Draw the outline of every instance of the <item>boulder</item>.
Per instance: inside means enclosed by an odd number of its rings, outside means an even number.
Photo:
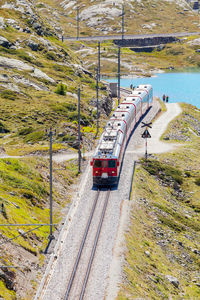
[[[5,29],[6,27],[4,20],[4,18],[2,17],[0,17],[0,29]]]
[[[32,76],[39,78],[44,79],[52,83],[56,82],[55,81],[47,75],[47,74],[36,68],[35,68],[33,73]]]
[[[0,56],[0,67],[7,68],[15,68],[20,70],[33,71],[34,68],[26,63],[23,62],[16,59],[7,58],[2,56]]]
[[[4,272],[0,270],[0,279],[3,280],[3,281],[8,289],[11,290],[13,290],[14,286],[14,281],[11,280],[8,275],[4,273]]]
[[[179,287],[179,282],[177,278],[170,275],[166,275],[167,280],[177,288]]]
[[[10,47],[12,44],[5,38],[1,36],[0,37],[0,46],[7,48],[11,48]]]
[[[32,51],[37,51],[39,46],[39,44],[31,40],[28,40],[27,42],[27,46],[31,48]]]

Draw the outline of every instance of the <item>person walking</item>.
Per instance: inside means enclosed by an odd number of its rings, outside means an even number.
[[[169,96],[166,96],[166,101],[168,104],[169,98]]]
[[[166,97],[164,93],[163,95],[162,99],[163,97],[163,102],[165,102]]]

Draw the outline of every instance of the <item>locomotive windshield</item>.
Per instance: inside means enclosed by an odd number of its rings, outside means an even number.
[[[94,167],[97,168],[101,168],[102,166],[102,161],[100,160],[94,160]]]
[[[116,161],[114,160],[108,160],[108,168],[115,168],[116,166]]]

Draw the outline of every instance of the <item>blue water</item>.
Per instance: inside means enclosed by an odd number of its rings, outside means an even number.
[[[171,73],[166,73],[156,74],[155,77],[135,78],[121,78],[121,87],[130,87],[131,83],[134,86],[141,84],[151,84],[153,87],[153,92],[154,96],[159,96],[162,100],[162,95],[164,94],[169,96],[169,102],[184,102],[189,103],[199,108],[200,108],[200,72],[189,72],[175,73],[169,72]],[[110,78],[105,81],[113,82],[117,82],[117,78]]]

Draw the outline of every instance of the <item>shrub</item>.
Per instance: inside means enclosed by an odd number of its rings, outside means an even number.
[[[75,111],[76,109],[76,105],[72,103],[59,103],[55,104],[51,105],[51,106],[53,110],[54,111],[60,114],[64,114],[65,115],[70,111]]]
[[[46,53],[46,58],[50,60],[57,61],[57,56],[54,52],[50,51]]]
[[[1,95],[2,98],[11,100],[15,100],[17,96],[17,93],[13,91],[9,90],[5,90],[3,91],[2,91],[0,95]]]
[[[5,125],[0,122],[0,133],[6,133],[10,132],[5,126]]]
[[[26,135],[32,132],[33,132],[33,128],[31,127],[24,127],[23,129],[19,130],[18,134],[21,135]]]
[[[91,117],[90,117],[83,113],[81,113],[80,116],[81,120],[80,121],[81,125],[88,126],[91,122],[92,121]],[[78,121],[78,112],[76,111],[72,112],[69,112],[67,117],[69,117],[67,118],[71,121]]]
[[[191,173],[189,171],[185,171],[185,176],[187,177],[191,177]]]
[[[195,184],[199,186],[200,186],[200,177],[199,177],[195,180]]]
[[[26,136],[24,139],[25,142],[34,142],[32,143],[40,141],[44,139],[45,133],[44,131],[34,131],[36,132],[32,132],[27,135]]]
[[[66,85],[62,84],[64,83],[59,83],[55,91],[56,94],[62,95],[66,95],[66,89],[67,89]]]
[[[160,179],[165,182],[169,182],[169,179],[171,179],[179,184],[181,184],[183,183],[182,172],[178,169],[171,166],[167,165],[155,160],[147,160],[143,161],[143,166],[145,170],[146,170],[152,175],[156,176]]]

